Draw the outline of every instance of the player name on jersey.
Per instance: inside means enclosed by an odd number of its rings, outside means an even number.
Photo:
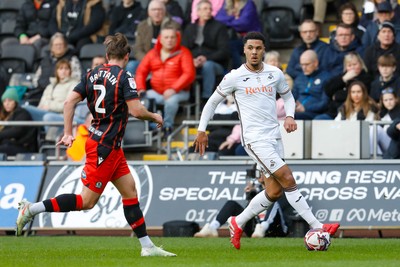
[[[95,73],[89,77],[91,84],[99,78],[105,78],[113,85],[115,85],[117,82],[117,78],[108,71],[99,70],[97,73]]]

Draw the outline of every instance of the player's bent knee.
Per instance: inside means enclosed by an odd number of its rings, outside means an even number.
[[[280,188],[267,188],[266,191],[266,197],[272,201],[277,201],[282,195],[282,189]]]

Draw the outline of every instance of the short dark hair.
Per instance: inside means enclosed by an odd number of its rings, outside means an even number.
[[[247,44],[245,43],[249,40],[260,40],[262,41],[264,46],[266,46],[266,39],[262,33],[254,31],[251,31],[246,34],[243,39],[243,44]]]

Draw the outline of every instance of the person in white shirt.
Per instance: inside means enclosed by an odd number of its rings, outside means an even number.
[[[283,191],[289,203],[312,228],[321,228],[334,235],[339,227],[339,223],[331,224],[323,224],[316,219],[306,201],[298,189],[291,171],[283,159],[283,146],[276,111],[276,93],[280,94],[285,104],[286,117],[284,121],[284,129],[289,133],[297,130],[297,125],[294,120],[295,102],[292,94],[285,80],[284,74],[276,67],[263,63],[263,56],[265,52],[265,38],[260,32],[248,32],[243,40],[246,62],[237,69],[233,70],[225,76],[205,105],[199,124],[197,136],[194,142],[195,151],[203,155],[208,145],[208,138],[206,132],[207,125],[213,114],[217,105],[229,95],[233,95],[237,108],[242,131],[242,145],[255,162],[260,165],[265,177],[266,190],[262,191],[254,197],[244,211],[235,217],[231,216],[228,220],[232,243],[236,249],[240,249],[240,239],[243,232],[243,225],[253,217],[266,209],[280,197]]]

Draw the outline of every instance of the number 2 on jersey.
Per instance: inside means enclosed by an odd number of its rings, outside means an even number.
[[[96,90],[100,91],[100,94],[96,101],[95,106],[95,111],[98,113],[102,113],[102,114],[106,113],[106,112],[105,108],[101,108],[100,106],[105,96],[106,92],[105,87],[103,85],[99,84],[94,84],[93,87],[94,90]]]

